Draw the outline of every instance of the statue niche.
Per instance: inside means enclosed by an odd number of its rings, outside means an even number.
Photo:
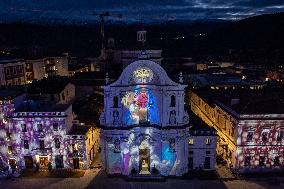
[[[114,112],[113,110],[113,124],[114,126],[118,126],[119,124],[119,113],[116,109]]]
[[[169,124],[172,125],[176,124],[176,111],[175,110],[171,110],[170,113],[169,120]]]

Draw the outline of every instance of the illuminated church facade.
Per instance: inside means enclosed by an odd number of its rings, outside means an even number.
[[[180,176],[188,172],[189,164],[194,164],[190,159],[190,152],[189,142],[193,136],[191,134],[188,114],[184,108],[184,90],[186,85],[172,81],[162,67],[153,61],[145,60],[139,60],[132,63],[125,68],[118,80],[113,83],[104,86],[104,111],[101,115],[100,119],[101,131],[101,158],[103,167],[108,174],[117,174],[128,175],[132,173],[145,174],[151,174],[157,171],[160,175],[167,176]],[[209,162],[209,169],[214,169],[214,156]],[[213,146],[211,155],[216,150]],[[196,167],[196,165],[190,165],[192,167]]]

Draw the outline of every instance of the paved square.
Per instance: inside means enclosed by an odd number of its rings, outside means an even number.
[[[97,170],[88,170],[83,177],[79,178],[20,178],[13,180],[0,180],[0,189],[192,189],[206,189],[211,188],[221,189],[225,188],[236,189],[275,189],[284,188],[284,178],[278,178],[278,185],[274,185],[269,182],[269,179],[253,181],[245,181],[241,180],[227,181],[228,182],[217,180],[200,180],[196,179],[188,180],[174,178],[170,178],[163,182],[127,182],[121,178],[108,178],[104,172]]]

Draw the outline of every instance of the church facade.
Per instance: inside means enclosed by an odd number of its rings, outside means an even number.
[[[101,131],[101,158],[103,167],[108,174],[117,174],[128,175],[134,173],[147,175],[158,173],[164,176],[180,176],[188,172],[190,168],[194,164],[190,158],[192,142],[192,132],[188,114],[184,108],[184,90],[186,85],[172,81],[162,67],[156,63],[148,60],[139,60],[132,63],[125,68],[118,80],[113,83],[104,86],[104,111],[101,115],[100,119]],[[203,133],[210,138],[210,142],[215,143],[215,132]],[[212,166],[207,166],[207,170],[214,169],[214,157],[206,163]],[[210,155],[214,155],[215,147],[212,154]]]

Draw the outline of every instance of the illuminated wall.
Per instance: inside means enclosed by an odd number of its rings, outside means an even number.
[[[145,150],[149,152],[149,153],[146,157],[142,155],[142,157],[149,161],[150,171],[154,168],[158,169],[160,174],[166,176],[172,175],[173,176],[181,176],[189,171],[188,162],[189,157],[193,158],[193,164],[192,169],[201,169],[214,170],[216,157],[215,155],[216,141],[216,132],[211,130],[201,131],[195,131],[188,128],[184,129],[172,130],[174,129],[161,130],[157,128],[147,127],[136,127],[132,129],[118,130],[103,130],[101,134],[102,160],[103,167],[108,174],[118,174],[129,175],[134,168],[137,172],[141,174],[141,169],[140,165],[141,161],[141,151]],[[210,159],[209,167],[205,167],[205,159],[209,157]],[[190,139],[194,141],[193,144],[188,144]],[[210,138],[210,144],[205,142]]]
[[[192,159],[191,165],[189,165],[189,169],[195,170],[202,169],[210,170],[214,170],[216,165],[216,144],[217,142],[216,131],[208,128],[209,129],[205,131],[201,129],[202,130],[192,130],[190,133],[188,141],[190,141],[188,147],[188,158]],[[208,159],[207,166],[206,163],[206,159]],[[187,163],[190,164],[190,162]]]
[[[140,123],[146,123],[148,122],[152,124],[159,124],[159,112],[158,103],[156,98],[152,91],[153,90],[147,89],[147,86],[137,86],[133,93],[132,91],[126,92],[121,101],[121,102],[125,108],[124,114],[125,116],[123,122],[127,125],[136,125]]]
[[[239,136],[237,142],[237,166],[245,170],[248,169],[264,169],[262,168],[271,169],[275,169],[284,168],[284,126],[284,115],[275,115],[268,116],[266,115],[243,115],[242,117],[246,119],[239,122],[238,134]],[[265,118],[266,120],[262,119]]]
[[[189,94],[191,110],[210,126],[214,127],[217,131],[219,138],[217,145],[217,154],[227,160],[228,166],[232,166],[244,171],[264,170],[284,168],[284,126],[283,128],[284,120],[284,114],[265,114],[261,115],[245,114],[237,114],[226,110],[217,104],[208,103],[200,96],[193,92]],[[266,140],[264,142],[261,135],[266,132],[265,136]]]
[[[10,131],[6,129],[8,128],[10,124],[9,121],[8,116],[10,116],[14,110],[14,105],[12,100],[0,100],[0,159],[5,162],[8,162],[7,153],[8,153],[7,146],[6,144],[11,142],[10,141],[9,136]]]
[[[131,170],[134,169],[139,172],[140,171],[139,164],[141,163],[139,157],[141,151],[145,150],[149,152],[149,156],[145,159],[149,158],[150,172],[154,167],[159,170],[160,174],[167,176],[168,175],[181,175],[187,172],[187,160],[183,152],[185,148],[187,137],[181,135],[182,131],[184,132],[186,130],[182,130],[180,134],[176,133],[170,133],[174,131],[162,131],[158,129],[152,128],[147,128],[137,127],[130,130],[112,131],[106,130],[102,132],[102,153],[107,158],[103,158],[103,165],[106,170],[108,174],[121,174],[126,175],[130,174]],[[175,147],[171,146],[169,140],[170,142],[173,138],[176,142]]]
[[[236,166],[236,142],[237,132],[236,121],[234,117],[214,103],[209,103],[203,98],[194,92],[192,90],[189,95],[189,99],[191,110],[207,124],[207,125],[215,128],[219,137],[216,150],[217,154],[226,160],[228,166]]]
[[[43,156],[48,157],[48,161],[52,163],[52,167],[56,169],[56,156],[61,156],[64,169],[65,168],[73,168],[73,157],[78,157],[80,161],[80,168],[87,168],[89,164],[88,165],[86,150],[86,139],[84,135],[68,135],[67,133],[70,126],[68,126],[70,117],[67,113],[71,107],[69,107],[66,111],[62,112],[16,112],[11,114],[8,120],[9,122],[8,126],[4,130],[6,131],[1,130],[1,138],[3,138],[4,132],[10,132],[9,138],[5,137],[5,141],[0,148],[0,153],[6,163],[10,159],[15,159],[17,164],[22,168],[25,168],[25,157],[32,157],[34,166],[39,161],[39,157]],[[44,149],[39,148],[41,141],[44,141]],[[78,151],[75,153],[72,148],[75,143]],[[59,144],[57,147],[55,143]]]
[[[163,176],[172,175],[179,176],[187,172],[187,154],[184,149],[187,149],[187,136],[186,128],[189,127],[189,118],[187,113],[184,109],[184,89],[186,85],[174,82],[168,77],[164,69],[159,65],[154,62],[147,60],[140,60],[132,63],[125,68],[118,80],[113,83],[104,86],[104,111],[100,116],[101,131],[102,163],[104,168],[108,174],[119,174],[128,175],[134,170],[140,174],[150,174],[155,167]],[[142,162],[146,163],[143,171],[142,167]]]
[[[100,119],[101,125],[112,127],[123,127],[127,125],[138,125],[143,123],[159,125],[163,127],[170,126],[179,126],[189,123],[188,115],[184,109],[184,88],[187,86],[182,84],[173,82],[162,67],[154,62],[147,60],[141,60],[134,62],[125,68],[118,80],[108,85],[104,86],[104,92],[105,96],[104,103],[104,111],[101,115]]]
[[[87,131],[85,138],[86,136],[86,145],[87,161],[90,165],[92,162],[92,161],[99,152],[100,142],[100,129],[95,127],[91,127],[88,132]]]

